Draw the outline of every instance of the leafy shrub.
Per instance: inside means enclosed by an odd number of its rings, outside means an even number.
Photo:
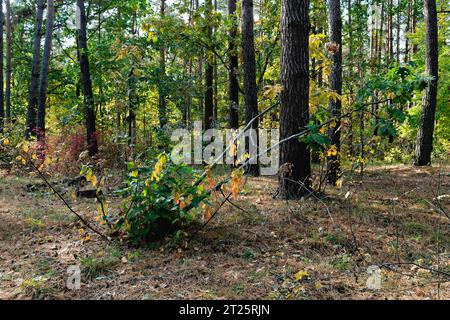
[[[148,163],[140,166],[134,163],[128,163],[128,172],[125,182],[127,186],[118,193],[127,198],[124,208],[125,212],[117,224],[118,228],[127,232],[131,240],[136,243],[151,242],[156,242],[168,235],[179,234],[180,228],[192,221],[195,217],[194,210],[208,200],[210,194],[201,183],[198,187],[191,182],[196,175],[194,169],[186,165],[175,164],[163,153],[154,165]]]

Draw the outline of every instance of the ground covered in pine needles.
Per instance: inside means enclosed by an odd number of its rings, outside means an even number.
[[[79,237],[80,224],[45,185],[35,177],[20,177],[5,170],[0,171],[0,299],[450,299],[450,219],[444,215],[450,212],[450,166],[417,169],[410,166],[388,166],[368,169],[361,184],[358,174],[347,174],[340,189],[328,188],[324,195],[294,202],[276,200],[272,198],[278,188],[276,178],[251,178],[239,199],[234,200],[235,206],[227,204],[215,220],[199,233],[186,250],[172,250],[166,247],[157,250],[137,248],[120,241],[107,243],[93,234],[89,242]],[[98,206],[94,200],[71,198],[72,190],[68,189],[63,191],[76,210],[94,224]],[[82,266],[81,290],[66,289],[67,268],[74,265]],[[378,291],[367,288],[369,266],[380,266],[382,286]]]

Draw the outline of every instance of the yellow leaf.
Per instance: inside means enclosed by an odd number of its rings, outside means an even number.
[[[98,182],[97,177],[94,175],[92,175],[91,180],[90,180],[94,188],[95,186],[96,188],[96,186]]]
[[[298,281],[302,280],[304,278],[309,276],[308,272],[304,270],[302,270],[300,271],[294,275],[295,280]]]
[[[86,175],[86,179],[87,181],[91,181],[91,176],[92,178],[93,173],[91,169],[89,169]]]
[[[315,288],[318,290],[320,290],[323,286],[320,281],[316,281],[315,284]]]
[[[333,157],[338,155],[338,151],[336,146],[334,145],[333,145],[329,148],[331,149],[328,149],[326,153],[327,157],[332,157],[333,155]]]
[[[44,162],[43,164],[49,166],[52,162],[52,158],[51,157],[47,157]]]
[[[6,146],[8,146],[10,143],[9,139],[7,138],[6,137],[3,141],[3,145]]]
[[[235,157],[237,154],[237,146],[234,144],[232,144],[230,148],[230,155],[231,157]]]

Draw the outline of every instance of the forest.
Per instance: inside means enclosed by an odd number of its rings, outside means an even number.
[[[450,295],[450,3],[443,0],[0,0],[0,300],[449,300]]]

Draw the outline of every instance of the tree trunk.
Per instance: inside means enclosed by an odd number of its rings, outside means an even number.
[[[43,142],[45,137],[45,123],[46,105],[48,82],[48,73],[51,54],[52,46],[52,40],[54,24],[55,14],[54,0],[47,0],[47,17],[45,39],[40,75],[39,86],[37,110],[37,130],[36,128],[38,139],[39,141]]]
[[[3,62],[4,55],[3,52],[3,16],[4,18],[3,11],[3,3],[4,2],[0,1],[0,26],[2,26],[0,29],[0,134],[2,134],[4,130],[4,120],[5,116],[4,101],[4,89],[3,67],[4,67]]]
[[[433,148],[433,136],[435,124],[435,117],[437,102],[438,76],[438,24],[436,4],[436,0],[424,0],[424,11],[426,27],[426,75],[433,78],[433,79],[426,88],[423,98],[422,105],[422,111],[419,130],[416,145],[416,149],[415,166],[423,166],[431,164],[431,156]]]
[[[137,133],[136,110],[137,103],[136,90],[136,83],[135,70],[133,65],[128,76],[128,134],[128,143],[130,147],[135,146],[137,141]],[[136,12],[134,12],[132,21],[131,34],[135,37],[137,33],[137,16]],[[163,94],[160,90],[160,102],[162,97],[163,101],[162,112],[160,105],[159,111],[165,114],[165,99]],[[165,124],[165,117],[160,112],[160,120],[161,128],[163,128]],[[165,74],[165,58],[163,59],[164,69]],[[160,76],[162,78],[165,76],[161,73]],[[164,12],[164,10],[161,11]]]
[[[207,130],[213,128],[214,112],[214,94],[213,83],[214,77],[213,54],[211,50],[207,50],[205,72],[206,87],[205,96],[204,119],[204,129]],[[207,0],[205,4],[205,11],[206,17],[210,17],[212,14],[212,0]],[[212,38],[212,26],[209,22],[206,27],[207,29],[207,35],[209,40],[213,39]]]
[[[217,127],[218,121],[218,85],[219,87],[218,80],[218,70],[217,57],[215,54],[213,57],[213,69],[214,67],[213,74],[214,81],[213,94],[214,98],[213,117],[214,127]],[[217,0],[214,0],[214,11],[216,15],[217,13],[218,8],[218,4]],[[215,28],[212,32],[216,32]]]
[[[349,67],[348,75],[350,79],[354,76],[353,71],[354,67],[353,60],[353,36],[352,13],[352,0],[347,0],[348,14],[349,38],[348,45],[348,49],[349,53],[348,58],[348,69]],[[349,118],[348,138],[349,142],[348,141],[349,147],[349,153],[352,158],[354,156],[353,135],[353,113],[350,113]],[[349,89],[350,91],[350,99],[352,99],[353,93],[353,88],[351,85]],[[352,104],[349,103],[351,109]]]
[[[282,0],[281,17],[281,81],[284,89],[281,95],[280,138],[282,140],[302,131],[309,122],[309,51],[308,47],[310,26],[308,13],[309,9],[309,0]],[[280,150],[280,163],[279,182],[280,186],[279,195],[283,199],[297,198],[309,194],[311,185],[311,173],[310,150],[307,144],[295,138],[281,145]]]
[[[134,73],[134,68],[132,68],[129,74],[128,81],[128,109],[129,113],[128,118],[128,142],[130,147],[136,145],[136,131],[137,127],[136,118],[136,111],[135,113],[136,105],[136,81]]]
[[[159,116],[160,128],[162,129],[166,126],[167,122],[167,109],[164,85],[164,80],[166,72],[166,50],[164,44],[161,44],[160,51],[160,75],[159,80],[160,84],[159,93],[159,104],[158,102]],[[161,0],[160,15],[161,19],[164,19],[165,15],[165,0]]]
[[[6,0],[6,19],[5,23],[6,27],[6,83],[5,94],[6,112],[5,116],[7,125],[10,124],[11,120],[11,62],[11,11],[10,0]]]
[[[407,6],[408,12],[407,21],[405,33],[409,33],[411,28],[411,10],[412,8],[411,3],[412,2],[408,1],[408,8]],[[409,60],[409,40],[407,36],[405,36],[405,50],[404,61],[406,64]]]
[[[96,133],[96,123],[94,107],[94,99],[90,74],[87,39],[87,20],[85,11],[84,0],[77,0],[77,8],[79,15],[79,20],[77,29],[77,40],[80,53],[80,67],[84,102],[83,105],[87,138],[88,149],[90,157],[98,153],[98,147]]]
[[[230,112],[229,125],[231,129],[238,129],[239,125],[239,117],[238,113],[239,107],[239,96],[238,67],[239,69],[238,60],[238,54],[236,46],[236,41],[238,34],[238,24],[236,14],[236,0],[229,0],[228,6],[228,12],[230,17],[232,21],[232,25],[229,32],[229,94]]]
[[[242,5],[242,39],[243,57],[244,79],[244,95],[246,115],[246,122],[247,124],[258,115],[257,87],[256,78],[256,63],[255,56],[254,33],[254,17],[253,8],[254,10],[253,0],[243,0]],[[256,135],[253,137],[257,141],[249,141],[246,145],[246,152],[250,153],[250,148],[249,144],[251,143],[256,147],[255,150],[259,151],[258,130],[259,122],[258,120],[253,123],[252,128],[256,131]],[[254,164],[248,164],[246,172],[257,177],[260,174],[259,169],[259,163]],[[252,157],[257,155],[250,154],[251,158]]]
[[[27,119],[26,124],[26,138],[30,139],[32,135],[36,134],[35,130],[36,126],[36,117],[37,99],[39,79],[40,50],[41,34],[42,30],[43,18],[43,14],[45,7],[45,0],[39,0],[37,5],[36,20],[35,28],[34,32],[33,49],[33,54],[31,70],[31,80],[29,88],[28,97]],[[3,60],[0,63],[3,64]]]
[[[400,6],[400,0],[397,0],[397,6],[396,11],[397,9],[396,18],[396,59],[398,66],[400,63],[400,53],[401,55],[400,49],[400,45],[401,29],[401,25]]]
[[[417,0],[412,0],[412,33],[415,34],[417,30]],[[418,50],[418,46],[417,44],[413,44],[413,49],[412,47],[413,54],[416,54]]]
[[[384,31],[385,15],[385,4],[383,1],[381,9],[380,25],[379,34],[379,42],[378,46],[377,53],[378,64],[381,65],[382,58],[383,40]]]
[[[329,32],[331,42],[335,43],[339,49],[332,55],[332,63],[330,79],[330,90],[342,96],[342,22],[340,0],[328,0],[329,8]],[[340,118],[342,111],[342,104],[341,100],[330,99],[329,104],[330,117],[335,120],[329,131],[329,137],[333,146],[335,146],[339,154],[341,147],[341,123]],[[336,185],[340,172],[339,155],[333,156],[327,158],[328,162],[328,171],[327,176],[328,180],[331,185]]]

